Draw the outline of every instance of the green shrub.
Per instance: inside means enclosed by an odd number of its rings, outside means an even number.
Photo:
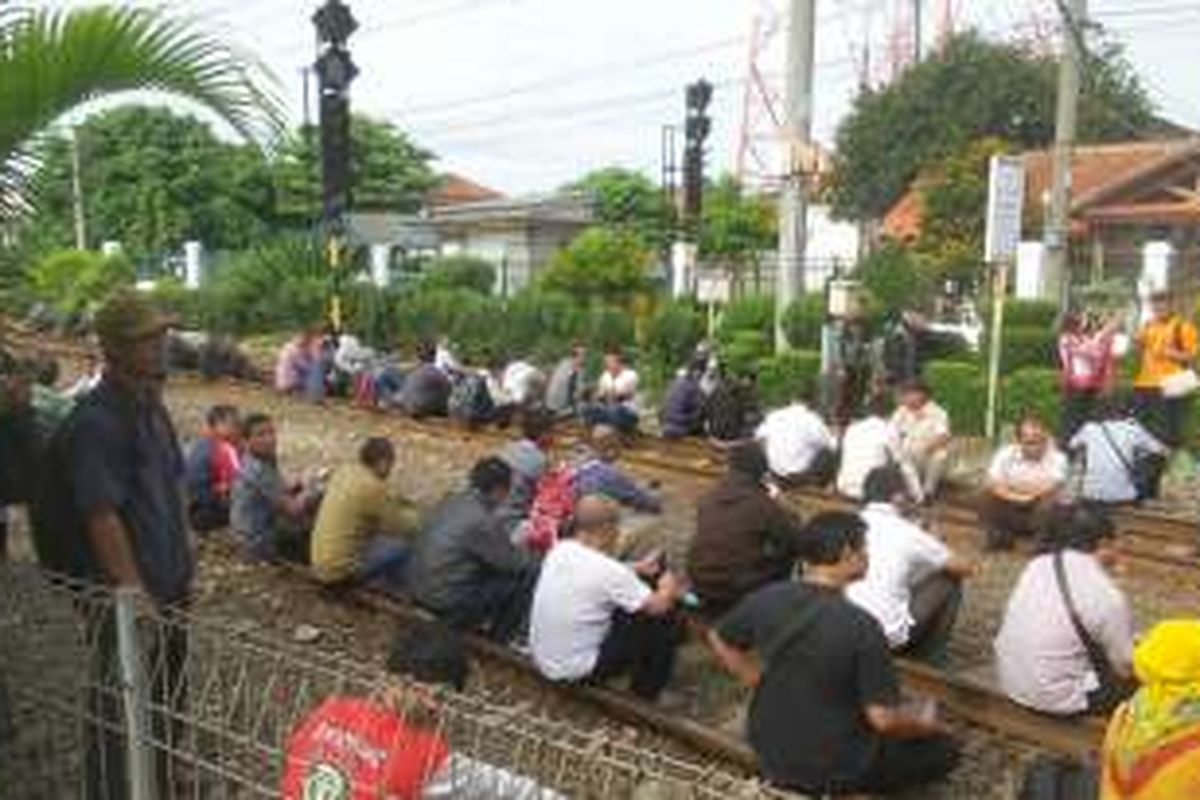
[[[1005,302],[1004,317],[1004,326],[1013,328],[1030,327],[1041,328],[1051,332],[1055,330],[1058,317],[1058,305],[1055,301],[1037,300],[1022,300],[1012,299]],[[986,310],[990,312],[990,307]]]
[[[483,259],[468,255],[440,256],[429,261],[424,268],[419,287],[425,291],[441,291],[459,289],[466,289],[482,294],[491,294],[496,281],[496,271],[492,264]]]
[[[823,293],[809,293],[800,297],[786,310],[783,323],[786,337],[791,346],[798,349],[819,350],[821,343],[821,333],[826,314],[826,301]]]
[[[770,352],[770,341],[762,332],[755,330],[734,331],[730,340],[720,344],[719,354],[722,365],[733,375],[744,376],[754,373],[760,361],[767,357]]]
[[[756,332],[766,341],[772,341],[774,334],[774,298],[770,295],[748,295],[734,300],[724,310],[717,333],[717,340],[722,343],[732,343],[739,332]]]
[[[1058,430],[1061,413],[1061,396],[1058,372],[1052,369],[1038,368],[1025,368],[1006,376],[1001,383],[1000,412],[1001,423],[1013,425],[1026,413],[1034,414],[1045,422],[1051,431]]]
[[[905,247],[889,239],[866,257],[858,267],[857,274],[879,312],[883,314],[895,314],[905,309],[924,306],[936,292],[936,286],[929,272],[921,269],[916,259]]]
[[[935,361],[925,364],[924,375],[936,402],[946,410],[950,418],[952,430],[956,435],[979,435],[984,432],[986,412],[986,378],[982,370],[975,364],[950,361]]]
[[[758,361],[758,385],[760,402],[764,408],[776,408],[789,404],[798,394],[802,397],[815,397],[818,384],[820,365],[820,355],[817,351],[793,350]]]
[[[120,287],[133,285],[136,277],[135,267],[124,255],[104,256],[93,251],[75,250],[60,250],[47,255],[29,270],[27,278],[34,297],[65,312],[77,312],[96,306],[109,294]]]
[[[238,254],[220,268],[200,291],[203,322],[211,330],[240,335],[289,331],[320,322],[325,314],[325,302],[331,287],[331,273],[326,263],[323,248],[315,237],[300,235],[279,238]]]
[[[705,333],[705,320],[703,314],[691,300],[677,300],[663,303],[648,320],[643,333],[641,372],[653,371],[660,381],[665,381],[677,367],[689,360]]]
[[[1057,364],[1057,336],[1052,327],[1028,327],[1010,326],[1006,324],[1002,334],[1001,373],[1007,375],[1025,368],[1054,368]],[[984,348],[984,365],[988,356],[988,348]]]

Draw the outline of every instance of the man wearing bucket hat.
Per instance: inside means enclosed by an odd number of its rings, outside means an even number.
[[[194,566],[182,494],[183,462],[174,429],[161,399],[166,377],[166,332],[174,321],[158,312],[146,296],[131,290],[116,293],[96,312],[94,328],[105,363],[100,385],[83,397],[51,441],[34,520],[40,560],[47,566],[76,578],[143,593],[164,616],[187,606]],[[86,756],[88,797],[125,798],[127,790],[122,737],[105,732],[106,722],[120,720],[120,703],[102,689],[90,697],[95,728],[88,731]],[[158,665],[152,678],[153,704],[167,709],[152,721],[157,736],[172,738],[166,719],[181,701],[187,642],[181,626],[169,625],[160,634],[142,637],[141,645],[149,651],[148,663]],[[116,674],[116,631],[112,615],[91,621],[97,649],[93,664],[102,685]],[[165,781],[165,759],[159,759],[159,782]]]

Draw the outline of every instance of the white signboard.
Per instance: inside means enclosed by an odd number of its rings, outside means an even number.
[[[1007,263],[1015,259],[1021,237],[1025,174],[1022,160],[1016,157],[996,155],[991,158],[989,166],[989,186],[987,210],[984,259],[988,263]]]
[[[731,289],[729,276],[722,272],[706,272],[698,273],[696,290],[697,298],[701,303],[718,304],[724,304],[729,302],[731,295]]]

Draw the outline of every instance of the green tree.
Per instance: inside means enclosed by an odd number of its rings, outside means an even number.
[[[953,38],[941,52],[924,60],[887,87],[862,91],[837,131],[837,159],[828,192],[835,212],[843,218],[868,219],[881,217],[900,197],[922,169],[981,138],[996,137],[1020,149],[1046,146],[1053,138],[1057,59],[1034,54],[1018,45],[985,41],[978,33],[969,32]],[[1152,103],[1119,49],[1105,44],[1088,63],[1080,107],[1079,140],[1086,142],[1133,138],[1155,126]]]
[[[564,188],[564,190],[587,193],[594,198],[596,220],[601,224],[634,232],[646,248],[657,250],[668,246],[672,236],[673,212],[661,189],[642,173],[618,167],[610,167],[594,171]]]
[[[896,242],[886,241],[882,246],[876,249],[860,263],[857,273],[876,304],[885,312],[896,312],[907,308],[920,307],[936,289],[937,285],[922,268],[909,250]]]
[[[701,259],[718,264],[734,276],[744,276],[747,270],[759,270],[761,253],[775,246],[778,233],[776,206],[764,197],[746,194],[733,175],[725,175],[717,183],[705,188],[699,247]]]
[[[77,128],[88,233],[93,246],[104,240],[119,240],[134,257],[176,250],[188,239],[200,240],[209,249],[242,249],[263,236],[272,226],[274,200],[268,165],[257,148],[219,141],[207,124],[193,117],[176,115],[167,109],[135,106],[117,108],[92,116]],[[70,143],[62,137],[49,139],[34,182],[37,211],[30,234],[47,244],[62,246],[73,241]]]
[[[123,255],[105,256],[93,251],[61,250],[46,256],[29,270],[29,286],[34,297],[63,311],[72,312],[85,310],[99,303],[111,292],[121,286],[132,285],[135,277],[133,265]]]
[[[356,210],[415,212],[420,208],[428,191],[436,186],[439,180],[430,167],[433,155],[412,142],[407,135],[388,122],[356,114],[351,120],[351,143],[352,207]],[[275,186],[278,200],[277,213],[280,221],[292,228],[306,228],[319,217],[321,206],[321,166],[319,132],[312,126],[294,131],[283,143],[273,165]]]
[[[282,118],[280,107],[261,68],[187,22],[160,11],[130,6],[102,5],[72,10],[43,9],[21,6],[0,8],[0,219],[10,219],[29,209],[28,179],[36,163],[36,139],[65,114],[94,99],[132,90],[151,90],[167,92],[198,103],[221,117],[247,139],[262,141],[276,133]]]
[[[919,284],[912,289],[930,290],[950,278],[968,287],[978,278],[983,256],[988,180],[988,164],[991,156],[1006,151],[1005,143],[993,137],[969,143],[962,151],[951,154],[924,171],[916,184],[923,222],[914,248],[920,272],[913,277]]]
[[[632,231],[596,226],[584,230],[567,247],[556,254],[540,279],[541,288],[551,291],[563,292],[584,301],[594,301],[628,307],[637,294],[647,289],[650,282],[649,269],[652,257],[642,239]]]

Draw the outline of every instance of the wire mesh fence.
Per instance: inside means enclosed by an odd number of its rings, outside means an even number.
[[[157,609],[133,596],[53,578],[26,564],[0,568],[0,798],[21,800],[183,798],[292,798],[306,800],[377,797],[514,798],[771,798],[783,796],[741,776],[646,749],[478,696],[425,687],[284,641],[274,641],[198,615]],[[378,782],[378,792],[352,792],[347,770]]]

